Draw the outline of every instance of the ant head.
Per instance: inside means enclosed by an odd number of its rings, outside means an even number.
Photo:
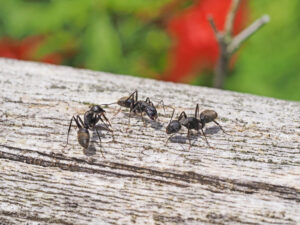
[[[147,106],[149,107],[146,107],[145,111],[147,115],[148,115],[151,120],[156,120],[158,117],[157,111],[155,107],[151,106]]]
[[[90,110],[95,113],[103,113],[106,111],[103,109],[98,105],[93,105]]]
[[[179,131],[181,129],[181,125],[179,121],[177,120],[174,120],[170,121],[170,122],[166,128],[166,133],[169,134],[175,133]]]

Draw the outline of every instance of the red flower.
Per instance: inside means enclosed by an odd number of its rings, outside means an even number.
[[[62,59],[62,57],[60,54],[56,53],[49,54],[38,59],[35,57],[35,53],[39,46],[44,42],[45,38],[41,36],[32,36],[24,39],[20,41],[18,41],[8,38],[2,38],[0,41],[0,57],[12,58],[26,60],[35,60],[50,63],[57,64],[61,63]]]
[[[210,14],[213,17],[217,27],[219,30],[223,30],[227,14],[231,5],[231,0],[201,0],[192,7],[186,10],[180,15],[170,20],[168,24],[168,31],[174,40],[174,45],[171,47],[168,58],[168,63],[167,68],[163,76],[164,81],[165,80],[176,82],[188,81],[191,76],[204,69],[212,69],[216,62],[219,52],[219,48],[211,27],[207,19]],[[246,9],[244,0],[237,13],[234,25],[234,34],[241,29]]]

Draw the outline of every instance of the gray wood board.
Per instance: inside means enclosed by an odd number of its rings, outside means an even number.
[[[0,223],[9,224],[135,224],[300,224],[300,103],[188,85],[171,83],[51,65],[4,59],[0,59],[0,85],[1,89],[0,102]],[[116,105],[105,107],[106,113],[113,126],[115,141],[109,131],[100,130],[102,141],[101,148],[95,132],[91,132],[92,140],[89,148],[85,150],[78,144],[75,126],[71,129],[69,145],[65,147],[69,122],[73,115],[81,115],[88,110],[90,105],[116,102],[120,97],[127,96],[137,88],[140,100],[149,97],[156,105],[161,99],[166,104],[176,107],[176,116],[183,110],[193,116],[196,104],[200,103],[200,110],[212,109],[218,112],[218,121],[229,134],[225,134],[213,123],[207,124],[206,131],[209,142],[213,148],[207,146],[202,136],[192,135],[192,146],[190,151],[185,127],[165,145],[168,135],[164,132],[173,110],[158,106],[159,118],[158,122],[153,122],[145,117],[146,127],[139,116],[132,116],[129,122],[128,115],[129,110],[123,109],[116,115],[120,107]],[[102,149],[105,158],[100,154]]]

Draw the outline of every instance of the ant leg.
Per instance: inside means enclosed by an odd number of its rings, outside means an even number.
[[[146,123],[143,116],[143,112],[141,112],[140,115],[142,119],[144,126],[145,127],[146,127]]]
[[[114,136],[113,130],[109,128],[107,124],[105,123],[101,117],[101,115],[98,115],[98,117],[103,123],[108,131],[112,132],[113,141],[115,141]],[[107,119],[104,115],[103,113],[103,116]],[[111,127],[111,124],[110,125]]]
[[[173,110],[171,118],[169,124],[170,124],[172,120],[174,115],[175,109],[173,107]]]
[[[165,143],[166,146],[169,140],[170,139],[176,134],[173,134],[169,136]]]
[[[71,126],[74,118],[75,120],[77,119],[73,116],[70,121],[70,122],[67,135],[67,142],[65,146],[65,148],[68,144],[69,132],[70,134]]]
[[[195,114],[195,118],[197,118],[197,116],[199,113],[199,104],[196,105]]]
[[[99,139],[100,143],[101,146],[102,141],[101,143],[101,138],[99,133],[97,129],[95,129]]]
[[[126,100],[127,101],[132,98],[135,102],[137,101],[138,97],[138,91],[136,90],[131,94],[130,95]]]
[[[77,116],[77,119],[73,116],[70,121],[70,122],[67,135],[67,142],[65,146],[65,148],[68,144],[69,132],[70,134],[71,127],[73,120],[75,121],[78,128],[79,128],[83,127],[83,123],[80,124],[78,121],[78,117],[82,123],[80,116],[79,118],[78,114]]]
[[[147,103],[153,106],[153,103],[151,102],[149,97],[147,97],[145,101]]]
[[[128,121],[129,127],[130,125],[131,111],[130,113],[129,111]]]
[[[189,149],[188,149],[189,151],[192,146],[190,138],[190,129],[188,129],[188,134],[187,135],[189,142]]]
[[[134,93],[135,93],[135,102],[137,102],[138,96],[138,91],[136,89]]]
[[[164,114],[166,113],[165,110],[165,105],[162,99],[157,105],[156,107],[159,107],[157,106],[162,105],[163,106]]]
[[[130,110],[128,118],[129,127],[130,125],[130,121],[132,111],[134,114],[135,112],[134,111],[136,107],[135,105],[138,103],[131,102],[130,106]]]
[[[213,121],[214,123],[218,125],[221,130],[226,134],[229,134],[226,132],[225,131],[219,123],[214,120]]]
[[[130,100],[128,99],[133,98],[134,101],[136,102],[138,98],[138,92],[136,89],[129,97],[127,100]]]
[[[121,109],[120,107],[118,111],[117,112],[117,114],[116,112],[113,116],[113,118],[120,113]]]
[[[82,120],[79,115],[77,115],[77,120],[75,120],[75,118],[74,119],[78,127],[81,128],[81,127],[85,127],[84,122]],[[80,121],[78,122],[78,121]],[[79,122],[81,122],[79,123]]]
[[[207,144],[210,148],[212,148],[209,143],[205,134],[203,128],[201,128],[202,133]]]
[[[143,110],[142,112],[140,104],[137,104],[133,107],[132,107],[130,111],[132,112],[136,112],[137,109],[139,113],[140,111],[140,115],[144,124],[144,126],[146,126],[145,121],[143,115]]]
[[[78,127],[79,128],[80,128],[84,127],[89,129],[90,127],[86,125],[85,124],[82,120],[80,116],[78,114],[76,118],[78,119],[76,120],[74,119]]]
[[[143,115],[142,111],[141,114],[142,120],[144,124],[144,127],[146,127],[146,125],[147,125],[145,120],[143,116]]]
[[[178,122],[179,121],[183,118],[186,119],[187,117],[186,113],[184,111],[182,112],[181,113],[178,118]]]
[[[117,102],[112,102],[114,103],[102,104],[99,105],[103,106],[107,106],[119,103]]]
[[[96,127],[95,129],[97,134],[100,142],[100,151],[103,157],[104,159],[105,157],[101,149],[101,138],[99,133]]]
[[[144,124],[144,127],[146,127],[146,122],[143,116],[143,113],[141,109],[140,110],[140,106],[139,105],[139,109],[141,113],[140,112],[142,120]]]
[[[128,119],[128,124],[130,127],[130,121],[132,113],[131,109],[129,112]]]
[[[106,116],[104,115],[106,114],[102,114],[103,118],[106,120],[110,127],[112,127],[111,123],[110,122]],[[101,118],[101,115],[98,116]]]

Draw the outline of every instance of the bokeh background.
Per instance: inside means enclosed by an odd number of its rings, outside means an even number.
[[[178,82],[184,82],[199,85],[212,86],[213,70],[219,53],[217,43],[207,20],[207,15],[213,16],[219,29],[223,27],[226,15],[230,6],[231,0],[74,0],[0,0],[0,57],[5,57],[46,62],[122,74],[126,74]],[[296,0],[283,1],[279,0],[243,0],[235,22],[234,31],[236,33],[264,14],[268,14],[272,20],[249,39],[235,55],[231,63],[230,72],[225,82],[225,89],[291,100],[300,100],[300,1]]]

